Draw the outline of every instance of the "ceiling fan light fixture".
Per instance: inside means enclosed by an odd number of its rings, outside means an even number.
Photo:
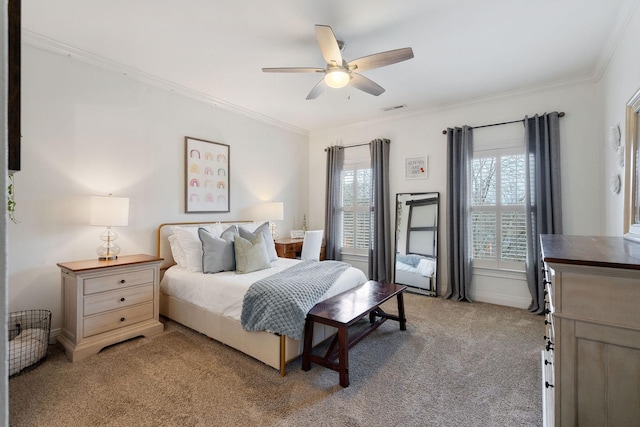
[[[336,68],[328,71],[325,75],[325,81],[327,85],[332,88],[340,88],[344,87],[349,84],[350,78],[349,73],[345,70],[341,68]]]

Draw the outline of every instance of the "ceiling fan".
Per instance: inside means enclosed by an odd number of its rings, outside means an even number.
[[[386,90],[376,83],[360,74],[360,72],[393,64],[413,58],[414,54],[411,48],[403,48],[377,53],[347,62],[343,58],[341,52],[344,48],[344,43],[337,40],[330,26],[324,25],[315,25],[315,33],[323,57],[327,64],[326,68],[300,67],[262,68],[262,72],[289,73],[324,73],[324,78],[318,82],[307,96],[307,100],[314,99],[320,95],[326,87],[339,88],[349,85],[377,97]]]

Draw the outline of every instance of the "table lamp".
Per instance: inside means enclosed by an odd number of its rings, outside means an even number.
[[[105,242],[95,250],[98,255],[99,260],[116,260],[121,248],[113,242],[119,236],[110,228],[117,226],[127,226],[129,213],[129,198],[121,197],[113,197],[111,194],[107,196],[91,196],[90,219],[90,225],[103,226],[107,227],[106,231],[101,234],[101,239]]]
[[[283,202],[269,202],[262,204],[261,209],[260,209],[262,218],[269,221],[270,225],[271,234],[274,241],[277,239],[278,235],[277,229],[275,223],[272,221],[282,221],[284,218],[284,206]]]

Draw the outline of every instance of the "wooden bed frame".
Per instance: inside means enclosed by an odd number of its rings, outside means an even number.
[[[182,300],[164,294],[160,290],[160,314],[244,353],[278,370],[284,377],[286,364],[301,355],[303,351],[303,340],[295,340],[287,336],[265,332],[248,332],[243,329],[239,321],[226,316],[211,312],[203,308]],[[159,226],[157,232],[157,256],[163,258],[160,268],[162,278],[164,271],[175,264],[171,252],[168,238],[173,232],[174,226],[194,227],[214,224],[243,225],[255,224],[253,221],[217,221],[213,222],[198,222],[164,223]],[[314,329],[313,346],[333,336],[337,332],[336,328],[326,326]]]

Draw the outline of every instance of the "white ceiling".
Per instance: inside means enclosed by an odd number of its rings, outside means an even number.
[[[639,2],[635,0],[398,0],[181,0],[22,0],[23,40],[52,43],[115,68],[121,68],[219,103],[224,106],[273,121],[303,132],[390,117],[491,95],[571,81],[598,78]],[[315,100],[304,99],[322,75],[316,74],[281,74],[263,73],[260,68],[296,66],[325,67],[314,34],[314,24],[330,25],[338,39],[347,43],[342,55],[348,60],[391,49],[412,47],[415,57],[408,61],[361,73],[387,89],[377,98],[353,88],[330,89]],[[384,108],[404,104],[407,108],[385,113]]]

